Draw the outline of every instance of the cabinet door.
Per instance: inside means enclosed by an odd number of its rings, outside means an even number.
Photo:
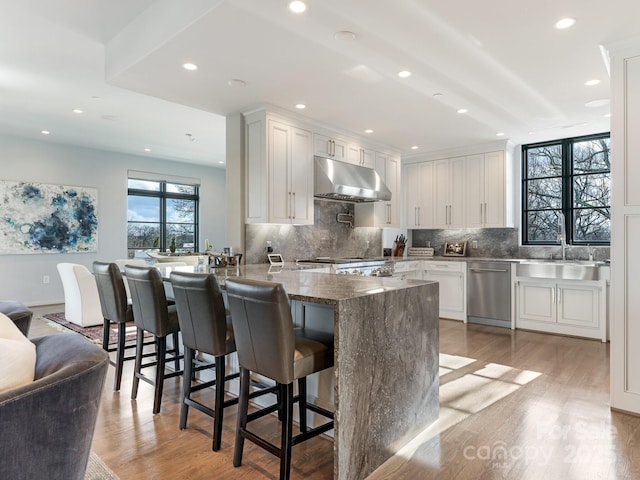
[[[388,207],[389,209],[389,221],[387,225],[391,227],[400,227],[400,211],[401,201],[399,193],[400,165],[400,159],[398,158],[390,156],[386,158],[385,165],[385,181],[392,193],[392,198]]]
[[[418,225],[422,228],[432,228],[434,223],[433,206],[434,202],[433,201],[434,194],[433,189],[433,162],[425,162],[420,164],[419,173],[419,191],[418,214]]]
[[[484,156],[483,186],[484,200],[484,227],[493,228],[504,227],[506,223],[505,200],[505,193],[506,185],[504,157],[504,152],[499,151],[495,152],[487,153]]]
[[[586,327],[599,328],[600,320],[600,312],[599,303],[600,293],[598,287],[583,287],[571,285],[558,285],[558,315],[557,322],[563,324],[573,325]]]
[[[421,168],[423,164],[416,163],[407,165],[404,170],[405,202],[405,218],[407,228],[417,228],[420,224],[420,219],[419,210],[421,203],[420,193],[421,195],[420,174]]]
[[[440,316],[446,318],[451,318],[464,319],[465,305],[466,301],[464,283],[464,276],[459,273],[451,273],[427,270],[426,275],[428,280],[439,282],[439,304]]]
[[[465,204],[466,194],[465,190],[466,186],[465,178],[466,178],[466,157],[458,157],[450,160],[450,195],[449,202],[450,206],[449,221],[449,228],[464,228],[466,225]]]
[[[450,163],[448,159],[443,160],[434,161],[434,181],[433,185],[434,197],[434,226],[437,228],[447,228],[449,225],[449,209],[450,179]]]
[[[313,168],[311,151],[312,145],[312,135],[309,131],[298,128],[292,127],[290,135],[291,145],[290,163],[288,167],[290,174],[291,207],[292,211],[290,212],[292,224],[314,224],[313,187]]]
[[[555,296],[556,292],[555,283],[546,284],[542,283],[529,283],[524,281],[519,283],[518,288],[518,321],[523,320],[530,320],[538,322],[551,323],[556,323],[556,305]],[[519,326],[529,327],[520,323]]]
[[[357,165],[362,165],[362,150],[359,145],[351,144],[347,144],[347,157],[346,162]]]
[[[291,127],[275,121],[269,120],[268,137],[269,179],[269,221],[273,223],[291,223],[291,207],[290,200],[291,196],[290,181],[290,174],[288,170],[290,162],[290,143]]]
[[[315,155],[331,158],[341,161],[347,161],[347,144],[342,140],[318,134],[314,134],[314,146],[313,150]]]
[[[471,228],[479,228],[484,226],[484,154],[479,154],[466,157],[466,180],[467,184],[466,193],[466,210],[467,226]]]

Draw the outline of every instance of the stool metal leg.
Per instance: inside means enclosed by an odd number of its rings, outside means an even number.
[[[237,424],[235,445],[234,458],[233,463],[234,467],[239,467],[242,461],[244,442],[244,437],[241,432],[246,428],[248,411],[249,391],[249,385],[250,379],[249,374],[249,370],[240,367],[240,385],[238,409],[237,420]]]
[[[141,372],[142,358],[143,351],[144,345],[144,330],[138,327],[137,326],[136,345],[136,354],[135,359],[134,374],[132,386],[131,398],[134,399],[137,397],[137,394],[139,382],[139,376]]]
[[[193,364],[194,352],[191,348],[184,346],[184,374],[182,387],[182,401],[180,419],[180,429],[182,430],[186,428],[189,406],[186,401],[186,399],[190,398]]]
[[[153,412],[155,414],[159,413],[160,409],[163,389],[166,354],[166,337],[156,337],[157,347],[157,358],[155,382],[155,388]]]
[[[281,401],[282,405],[281,442],[280,457],[280,480],[290,480],[292,440],[293,434],[293,405],[294,401],[293,388],[293,383],[282,385]]]
[[[298,379],[298,388],[299,398],[298,402],[299,410],[299,426],[301,432],[307,432],[307,386],[306,377],[301,377],[303,378]]]
[[[215,386],[214,424],[213,433],[213,443],[212,448],[215,452],[220,449],[222,432],[224,402],[225,382],[225,356],[218,356],[215,360],[215,369],[216,373]]]
[[[118,323],[117,330],[118,340],[117,338],[116,360],[115,364],[114,387],[114,391],[120,391],[123,366],[125,355],[126,323]]]

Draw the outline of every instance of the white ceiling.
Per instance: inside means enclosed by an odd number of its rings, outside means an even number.
[[[0,0],[0,133],[217,166],[225,160],[225,115],[269,103],[291,111],[298,102],[308,105],[301,115],[362,135],[365,129],[373,129],[372,140],[398,147],[404,154],[438,150],[495,141],[497,131],[519,144],[609,130],[609,106],[585,107],[588,101],[609,98],[609,77],[600,46],[639,35],[640,2],[636,0],[538,0],[530,3],[511,0],[307,0],[309,9],[300,16],[287,10],[287,0]],[[574,28],[554,30],[553,23],[566,15],[577,19]],[[334,33],[345,30],[356,33],[355,41],[335,40]],[[189,60],[200,68],[189,73],[180,66]],[[246,87],[230,87],[229,79],[242,79]],[[410,78],[398,78],[397,71],[411,70]],[[583,83],[594,78],[602,82],[590,88]],[[455,113],[458,108],[468,108],[467,114]]]

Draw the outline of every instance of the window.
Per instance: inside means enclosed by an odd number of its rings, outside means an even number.
[[[580,245],[597,244],[608,245],[610,241],[610,136],[609,133],[576,138],[572,138],[536,144],[524,145],[522,149],[523,166],[522,171],[522,219],[523,245],[551,245],[560,244],[559,233],[562,225],[565,230],[567,243]]]
[[[174,239],[177,252],[189,252],[198,251],[198,213],[199,189],[197,185],[174,183],[162,180],[148,180],[129,178],[128,183],[128,226],[127,235],[128,257],[133,258],[137,252],[154,251],[166,251],[170,248]]]

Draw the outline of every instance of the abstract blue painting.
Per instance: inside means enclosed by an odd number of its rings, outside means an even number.
[[[85,187],[73,187],[60,185],[26,182],[6,181],[0,180],[0,254],[66,253],[97,252],[97,189]]]

